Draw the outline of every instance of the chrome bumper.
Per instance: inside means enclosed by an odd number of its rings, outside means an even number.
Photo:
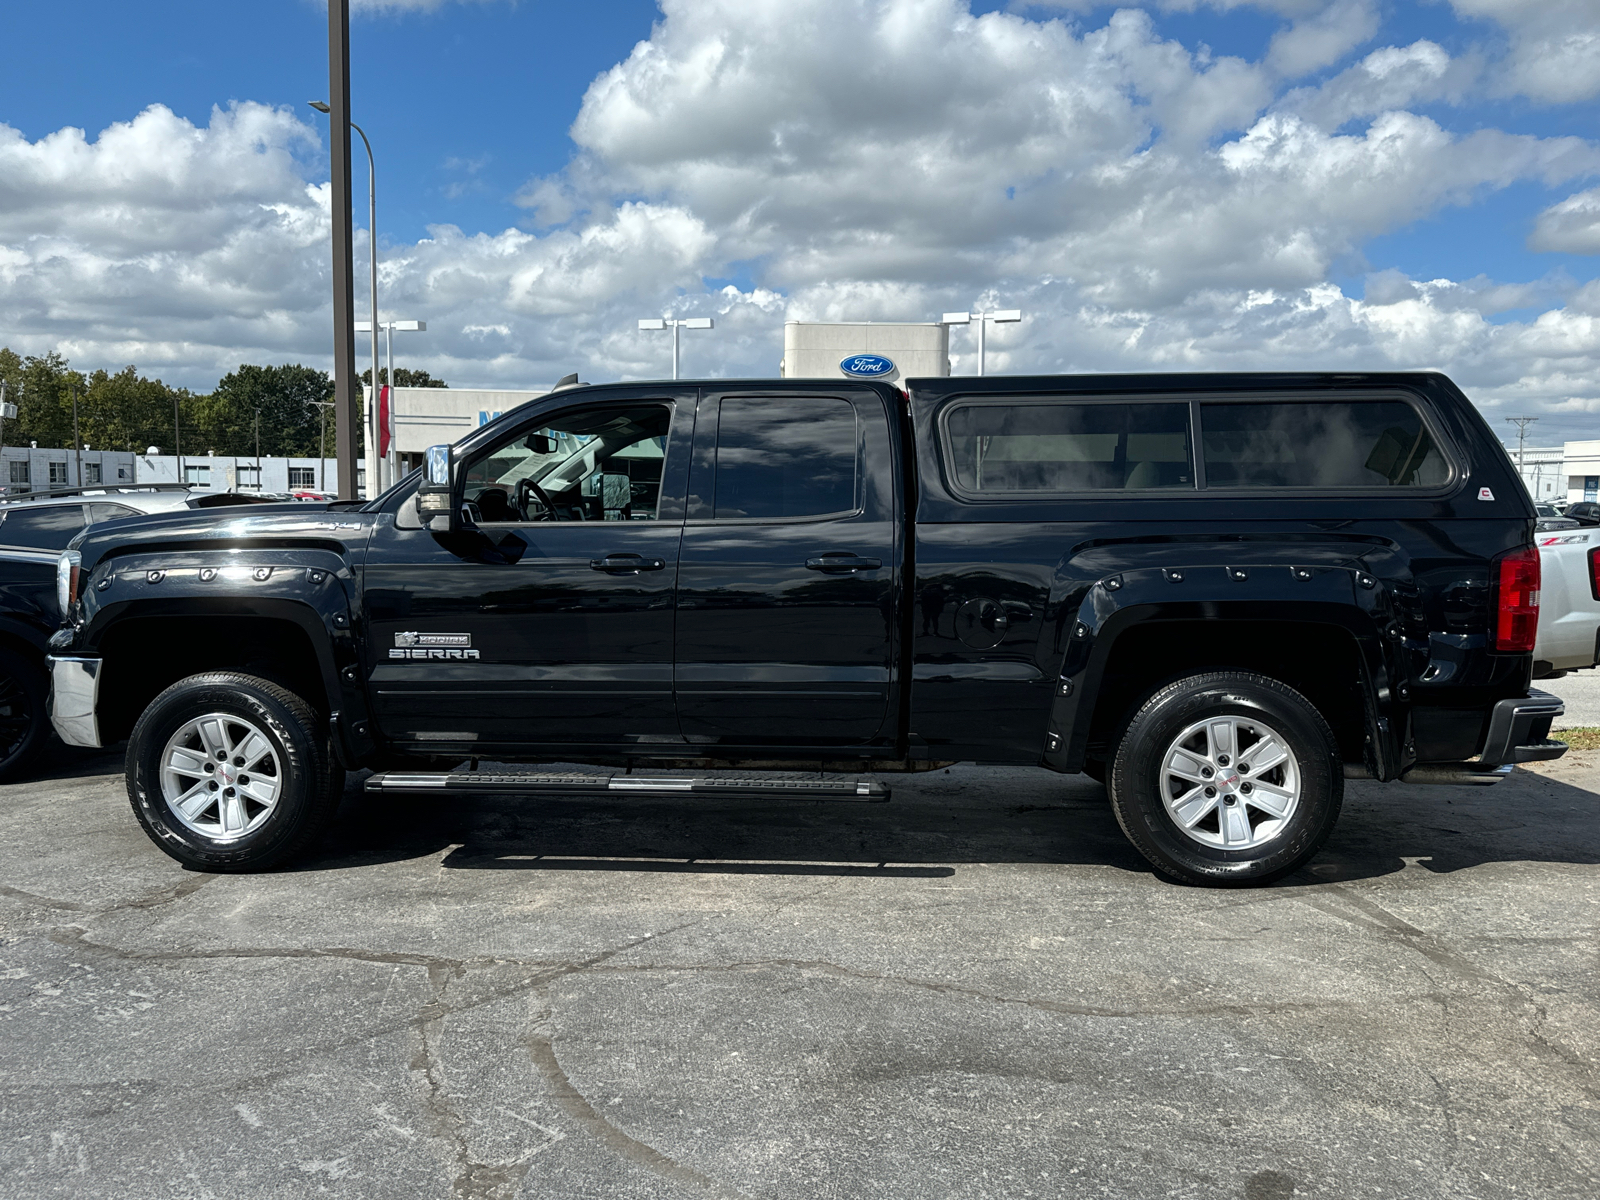
[[[53,656],[48,658],[51,681],[50,714],[53,727],[62,740],[69,745],[94,748],[102,747],[96,712],[97,699],[102,661],[98,658]]]

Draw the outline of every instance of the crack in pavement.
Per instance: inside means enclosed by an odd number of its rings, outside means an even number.
[[[213,875],[199,875],[141,897],[111,905],[92,905],[40,895],[6,885],[0,885],[0,894],[51,909],[103,916],[123,911],[154,908],[177,902],[188,897],[216,879]]]
[[[543,989],[545,1005],[523,1042],[531,1060],[551,1088],[555,1099],[565,1113],[600,1143],[620,1157],[665,1178],[691,1186],[707,1194],[733,1200],[748,1200],[746,1194],[672,1158],[659,1150],[633,1137],[611,1122],[584,1097],[562,1067],[556,1054],[550,1024],[552,1013],[547,990]]]

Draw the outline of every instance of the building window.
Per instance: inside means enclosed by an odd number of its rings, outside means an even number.
[[[290,466],[288,470],[288,485],[291,490],[304,489],[314,489],[316,485],[315,478],[315,469],[310,467],[296,467]]]
[[[9,483],[16,485],[20,485],[26,488],[30,482],[30,463],[26,460],[11,460],[9,464]]]
[[[102,463],[84,463],[83,468],[83,484],[102,484]]]
[[[119,467],[117,473],[118,479],[127,479],[127,469],[124,467]]]
[[[58,462],[48,462],[49,485],[66,485],[69,481],[66,461]]]
[[[257,489],[261,488],[260,475],[261,468],[257,466],[237,466],[237,479],[239,488],[250,488]]]
[[[198,487],[210,487],[210,465],[186,465],[184,469],[184,481],[186,485]]]
[[[1585,476],[1584,481],[1584,501],[1593,502],[1600,499],[1600,476]]]

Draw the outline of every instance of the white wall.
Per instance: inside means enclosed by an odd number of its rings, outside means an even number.
[[[779,368],[783,378],[846,378],[839,362],[850,354],[879,354],[892,360],[896,369],[881,379],[896,383],[911,377],[945,376],[949,375],[948,326],[936,323],[817,323],[789,321],[784,326],[784,356]]]

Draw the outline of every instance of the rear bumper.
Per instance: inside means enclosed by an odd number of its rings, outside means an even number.
[[[1526,697],[1503,700],[1496,703],[1491,714],[1487,736],[1477,761],[1480,766],[1497,766],[1558,758],[1566,753],[1567,745],[1549,738],[1551,720],[1564,714],[1564,703],[1559,697],[1541,691],[1531,690]]]
[[[50,656],[48,660],[51,682],[50,714],[53,727],[62,740],[70,745],[99,749],[102,745],[96,710],[102,660],[98,658],[70,656]]]

